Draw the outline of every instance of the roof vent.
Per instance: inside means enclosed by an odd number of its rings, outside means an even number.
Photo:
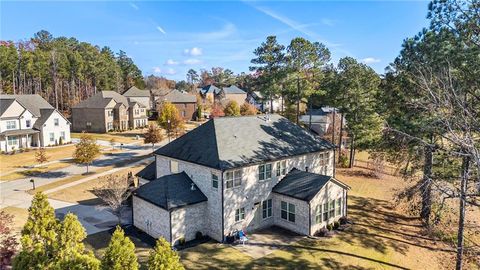
[[[191,189],[192,191],[196,190],[195,184],[193,183],[191,183]]]

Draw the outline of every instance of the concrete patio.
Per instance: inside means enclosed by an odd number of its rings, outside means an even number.
[[[247,235],[248,241],[243,245],[240,241],[236,241],[232,246],[234,248],[250,256],[255,259],[263,257],[277,250],[284,248],[284,246],[292,244],[297,242],[306,237],[276,226],[271,227],[267,228],[256,231]]]

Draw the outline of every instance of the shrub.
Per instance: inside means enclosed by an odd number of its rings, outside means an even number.
[[[59,145],[63,145],[64,144],[63,139],[61,136],[59,139]]]
[[[195,235],[195,237],[198,241],[199,240],[203,239],[203,235],[202,232],[198,231],[197,231]]]
[[[337,221],[336,220],[333,224],[333,229],[337,230],[340,226],[340,223]]]
[[[58,140],[55,140],[55,146],[56,146],[60,145],[58,144]]]
[[[345,154],[341,154],[339,157],[339,167],[343,168],[347,168],[349,165],[349,161],[346,155]]]
[[[328,231],[332,231],[333,229],[333,225],[331,224],[327,224],[326,228],[327,228]]]
[[[178,241],[179,245],[181,246],[185,245],[186,241],[184,237],[181,237]]]
[[[348,221],[347,217],[341,217],[339,220],[340,225],[344,225],[348,223]]]
[[[316,236],[325,237],[327,236],[329,231],[325,227],[320,229],[314,234]]]

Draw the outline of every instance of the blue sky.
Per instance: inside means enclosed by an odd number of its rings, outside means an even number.
[[[269,35],[276,35],[281,43],[287,45],[292,38],[299,36],[315,41],[323,42],[332,51],[332,59],[335,63],[340,57],[351,56],[370,65],[379,73],[383,73],[384,69],[398,54],[403,40],[414,35],[429,24],[426,18],[428,1],[314,1],[302,2],[284,1],[280,2],[266,1],[247,2],[221,1],[112,1],[102,2],[90,1],[80,2],[58,1],[52,2],[0,1],[0,40],[27,40],[36,32],[43,29],[50,31],[54,36],[69,36],[101,46],[110,46],[114,51],[123,50],[133,59],[145,75],[154,74],[177,80],[185,78],[186,71],[191,68],[198,69],[219,66],[231,69],[235,72],[247,72],[253,55],[253,50]]]

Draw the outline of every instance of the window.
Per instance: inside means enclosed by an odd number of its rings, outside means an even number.
[[[307,172],[309,172],[309,167],[307,165],[305,168],[306,173]]]
[[[258,179],[261,181],[263,180],[267,180],[271,178],[272,176],[272,164],[265,164],[263,165],[259,165],[258,169],[259,169]]]
[[[322,205],[320,204],[316,206],[315,211],[315,224],[319,224],[322,223]]]
[[[284,161],[277,162],[277,165],[276,176],[286,175],[286,160],[282,160]]]
[[[178,162],[171,160],[170,163],[170,169],[171,173],[178,173]]]
[[[9,146],[13,146],[18,144],[17,137],[15,136],[11,136],[13,137],[8,137],[8,144]]]
[[[236,209],[235,214],[235,222],[237,222],[241,220],[245,219],[245,209],[243,206],[242,208]]]
[[[186,112],[184,111],[182,111],[182,117],[185,117],[186,116]]]
[[[342,198],[339,198],[335,201],[337,202],[336,215],[338,216],[342,214]]]
[[[55,140],[55,138],[54,133],[49,133],[49,136],[50,142],[54,142]]]
[[[113,130],[113,123],[112,122],[108,122],[107,125],[107,131],[112,130]]]
[[[144,109],[141,109],[142,114],[144,111]]]
[[[212,174],[212,187],[214,188],[218,188],[218,176],[214,174]]]
[[[86,126],[89,127],[93,124],[90,122],[86,122]]]
[[[110,110],[107,112],[109,117],[112,117],[113,115],[113,110]]]
[[[272,199],[268,199],[270,200],[263,201],[262,204],[262,216],[264,219],[272,216]]]
[[[227,190],[228,188],[237,187],[241,185],[241,176],[242,178],[241,170],[238,170],[234,171],[226,172],[226,186]]]
[[[59,119],[58,118],[54,118],[54,126],[59,126]]]
[[[329,203],[329,218],[331,218],[335,216],[335,200],[331,200]]]
[[[135,111],[136,116],[137,115],[139,114],[139,110],[137,108]]]
[[[323,222],[328,220],[328,205],[329,204],[325,203],[323,205],[323,220],[322,220]]]
[[[330,153],[326,152],[327,153],[322,153],[319,155],[320,163],[320,173],[323,174],[327,174],[328,170],[329,163],[330,161],[329,156],[330,158]]]
[[[6,128],[9,129],[16,129],[16,121],[7,121],[6,124]]]
[[[26,120],[26,127],[29,128],[31,127],[31,120]]]
[[[64,142],[65,140],[65,132],[63,131],[61,131],[60,136],[61,137]]]
[[[295,205],[293,204],[282,201],[281,202],[281,218],[287,220],[291,222],[295,222]]]

